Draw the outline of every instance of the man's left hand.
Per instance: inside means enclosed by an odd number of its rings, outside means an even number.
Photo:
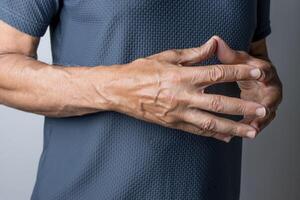
[[[250,49],[250,54],[243,51],[236,51],[232,49],[219,37],[215,36],[214,38],[218,41],[218,45],[217,54],[218,58],[222,63],[231,64],[247,64],[258,67],[261,71],[261,76],[259,80],[251,81],[239,81],[238,84],[241,90],[241,98],[247,100],[253,101],[265,106],[266,110],[262,109],[259,111],[262,117],[259,118],[251,116],[244,116],[243,122],[252,125],[259,132],[264,128],[275,118],[277,109],[282,100],[282,84],[279,78],[275,68],[269,60],[267,56],[265,41],[253,45],[253,49]]]

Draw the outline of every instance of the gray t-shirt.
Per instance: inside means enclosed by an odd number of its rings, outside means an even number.
[[[107,111],[78,117],[58,118],[45,117],[44,138],[44,145],[35,186],[31,200],[86,200],[141,199],[166,200],[171,199],[202,200],[237,200],[239,196],[242,140],[238,138],[233,139],[229,144],[139,120],[120,113]],[[167,49],[197,47],[213,35],[218,35],[225,39],[233,48],[247,51],[251,42],[264,38],[270,33],[269,12],[269,0],[0,0],[0,19],[20,30],[33,36],[42,37],[50,24],[53,63],[68,66],[76,65],[85,66],[107,65],[127,63],[137,58],[154,54]],[[239,97],[239,91],[236,83],[225,83],[211,86],[207,92]],[[226,116],[234,120],[240,120],[241,116]],[[211,59],[206,64],[218,63],[217,59]]]

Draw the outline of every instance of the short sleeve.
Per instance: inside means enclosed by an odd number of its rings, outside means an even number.
[[[266,37],[271,33],[270,18],[270,0],[257,0],[257,20],[255,32],[253,37],[252,42],[254,42],[262,39]]]
[[[10,25],[23,32],[36,37],[40,37],[44,35],[48,27],[59,8],[59,0],[0,0],[0,19]]]

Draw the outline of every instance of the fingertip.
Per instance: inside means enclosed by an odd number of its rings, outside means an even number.
[[[257,131],[255,130],[251,130],[247,132],[246,135],[248,138],[254,139],[256,136]]]
[[[262,71],[258,68],[257,67],[253,69],[250,71],[251,78],[252,77],[258,80],[259,79],[262,77]]]
[[[267,82],[268,80],[268,76],[267,78],[266,72],[265,70],[258,67],[254,67],[250,72],[251,76],[252,77],[256,79],[257,81],[262,82]]]
[[[267,111],[265,107],[263,106],[256,109],[256,115],[261,118],[265,117],[267,113]]]

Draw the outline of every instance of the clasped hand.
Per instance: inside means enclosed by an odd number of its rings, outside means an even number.
[[[120,95],[119,104],[117,111],[125,113],[136,118],[203,136],[212,137],[227,142],[234,136],[250,138],[255,138],[260,131],[275,117],[276,110],[282,98],[282,86],[275,70],[271,63],[264,60],[252,57],[248,53],[231,49],[221,38],[214,36],[202,46],[197,48],[168,50],[145,58],[141,58],[124,65],[121,69],[121,78],[115,84],[119,85],[117,93]],[[204,89],[209,86],[220,82],[237,82],[241,90],[241,98],[237,98],[214,94],[205,94]],[[193,66],[210,58],[216,54],[222,64],[203,66]],[[211,113],[212,112],[236,115],[243,115],[244,119],[238,122],[225,118],[219,117]]]

